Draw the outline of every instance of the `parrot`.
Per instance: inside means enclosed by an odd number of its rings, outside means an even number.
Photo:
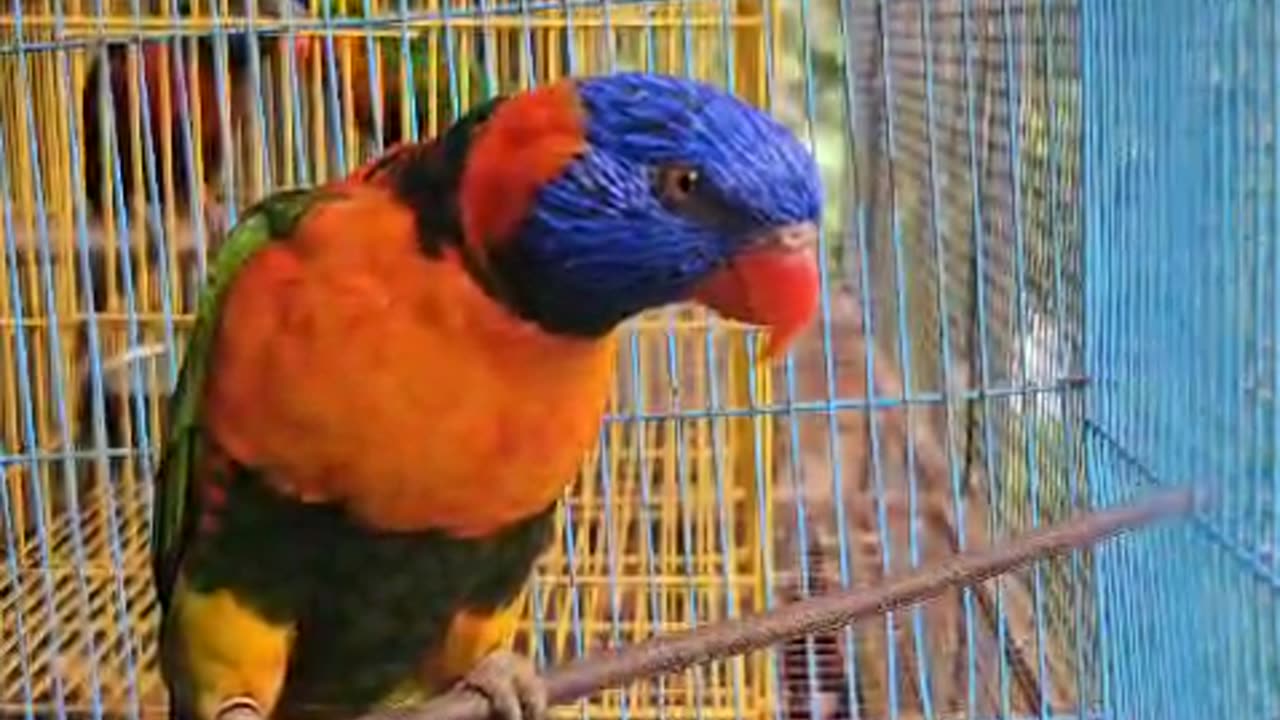
[[[707,82],[662,74],[621,72],[575,76],[486,100],[431,139],[398,145],[333,182],[276,190],[247,209],[213,260],[166,412],[164,442],[155,481],[150,543],[151,569],[160,612],[159,661],[173,720],[348,718],[367,711],[414,705],[460,688],[479,693],[503,720],[545,718],[548,697],[530,659],[511,649],[526,584],[551,541],[558,504],[599,437],[614,379],[618,328],[651,308],[690,303],[766,332],[765,358],[776,358],[814,318],[820,297],[817,243],[823,192],[815,160],[803,142],[770,114]]]
[[[150,129],[158,174],[161,170],[161,135],[168,134],[172,149],[172,165],[175,200],[185,215],[189,198],[188,173],[182,126],[190,122],[188,115],[197,92],[201,114],[200,135],[190,137],[193,152],[199,152],[206,172],[206,186],[198,189],[203,195],[206,224],[216,239],[226,230],[226,214],[212,189],[213,180],[222,169],[223,148],[216,78],[217,68],[212,38],[193,39],[200,62],[194,87],[188,74],[179,75],[179,68],[189,72],[190,67],[171,58],[170,41],[143,41],[137,58],[144,68],[149,104]],[[111,43],[102,54],[94,53],[81,92],[81,126],[83,134],[85,190],[91,216],[100,220],[112,198],[106,195],[106,177],[114,172],[102,111],[101,86],[104,73],[111,93],[109,100],[114,120],[115,141],[125,199],[133,195],[135,182],[146,183],[145,176],[134,178],[133,143],[129,88],[134,72],[130,67],[128,47]],[[250,43],[247,34],[237,33],[227,35],[227,92],[232,124],[252,106],[246,96],[250,82]],[[295,16],[306,17],[308,7],[300,0],[262,0],[260,7],[266,17],[281,17],[281,1],[293,2]],[[301,63],[309,56],[314,41],[301,37],[294,42],[291,50]],[[170,116],[166,118],[161,102],[162,68],[167,66],[169,75]],[[266,51],[274,44],[263,38],[260,50]],[[189,15],[189,5],[184,1],[178,12]],[[282,39],[279,44],[282,51],[289,51]],[[180,94],[179,79],[187,80]],[[194,123],[187,126],[195,133]]]

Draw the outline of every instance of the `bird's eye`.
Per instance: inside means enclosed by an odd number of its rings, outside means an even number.
[[[700,175],[696,169],[684,166],[666,166],[658,170],[656,181],[656,189],[660,197],[666,202],[678,205],[685,203],[697,192],[700,180]]]

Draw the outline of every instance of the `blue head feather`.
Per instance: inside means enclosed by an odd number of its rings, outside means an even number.
[[[766,114],[708,84],[662,75],[623,73],[580,80],[576,85],[585,114],[586,151],[540,192],[516,239],[496,258],[521,308],[549,330],[584,335],[601,334],[637,312],[686,299],[698,282],[726,262],[755,236],[769,229],[819,219],[822,202],[818,169],[812,156],[789,130]],[[697,183],[690,202],[674,205],[660,192],[658,179],[672,167],[696,171]]]

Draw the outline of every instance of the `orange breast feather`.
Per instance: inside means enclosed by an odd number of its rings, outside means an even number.
[[[386,530],[441,528],[462,536],[477,536],[546,507],[564,488],[596,438],[612,374],[613,342],[555,338],[512,316],[475,286],[456,258],[429,259],[417,251],[411,214],[378,188],[344,188],[345,198],[319,205],[299,225],[293,239],[265,249],[244,267],[226,296],[206,393],[207,423],[216,441],[242,462],[264,471],[270,484],[305,501],[342,501],[364,524]]]

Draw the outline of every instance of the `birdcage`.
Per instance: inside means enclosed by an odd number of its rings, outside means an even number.
[[[324,42],[326,51],[300,64],[288,53],[264,51],[245,96],[229,82],[228,57],[175,42],[144,82],[136,56],[123,86],[131,111],[115,118],[130,145],[101,148],[121,168],[94,175],[108,198],[100,212],[77,201],[76,183],[90,176],[83,105],[101,102],[87,72],[105,39],[231,36],[253,17],[265,47],[278,40],[281,22],[228,6],[25,4],[5,20],[3,155],[5,178],[5,282],[4,405],[6,573],[0,707],[119,714],[164,707],[154,659],[155,617],[146,553],[150,483],[169,390],[208,258],[209,228],[182,209],[181,172],[204,175],[209,126],[227,125],[228,173],[213,197],[240,209],[272,188],[324,180],[351,170],[386,144],[384,129],[402,118],[379,115],[374,128],[361,128],[352,110],[352,88],[374,71],[390,89],[402,65],[370,43],[409,44],[428,92],[399,107],[421,136],[433,135],[481,98],[542,83],[568,73],[644,67],[726,81],[754,103],[764,103],[768,4],[746,0],[715,8],[706,3],[519,9],[513,4],[414,2],[402,22],[395,4],[344,3],[300,9],[324,20],[292,33]],[[771,491],[769,425],[742,415],[750,405],[769,403],[769,377],[755,368],[749,333],[678,310],[639,321],[622,333],[618,386],[598,452],[565,502],[557,538],[529,590],[521,643],[549,662],[595,647],[760,608]],[[763,657],[713,666],[697,682],[704,713],[761,712],[772,703]],[[166,114],[175,106],[191,119],[189,135],[147,132],[152,113]],[[692,707],[692,676],[663,684],[665,702]],[[638,690],[625,701],[632,716],[653,715],[656,696]],[[225,82],[211,95],[198,91],[202,62]],[[609,718],[620,712],[616,694],[592,704],[591,714]],[[220,113],[218,108],[242,103],[247,111]]]
[[[840,585],[865,583],[1158,487],[1195,484],[1222,502],[1193,521],[1067,555],[856,627],[601,694],[564,717],[941,718],[1274,718],[1280,715],[1280,423],[1275,412],[1278,289],[1276,110],[1280,11],[1264,0],[892,0],[455,0],[313,2],[267,16],[241,4],[14,1],[0,24],[0,324],[0,520],[7,564],[0,590],[0,712],[158,714],[165,703],[154,662],[155,609],[146,554],[147,506],[168,393],[215,234],[200,217],[207,200],[240,209],[275,188],[338,177],[398,138],[431,135],[489,94],[526,88],[566,74],[641,69],[701,76],[771,111],[812,144],[826,183],[822,318],[783,364],[758,362],[753,332],[688,309],[670,309],[627,324],[619,335],[617,386],[599,440],[557,518],[556,540],[528,587],[517,645],[545,663],[768,607]],[[120,145],[87,154],[81,110],[88,67],[106,38],[134,44],[178,37],[213,41],[211,54],[175,41],[146,83],[130,56]],[[228,81],[229,41],[258,42],[239,95]],[[150,133],[146,112],[182,106],[183,133]],[[355,106],[361,86],[390,88],[366,123]],[[281,49],[301,36],[322,48],[301,59]],[[183,179],[217,177],[207,199]],[[107,198],[95,215],[79,186]],[[201,66],[214,66],[212,87],[197,89]],[[118,158],[118,166],[90,177],[91,163]],[[397,93],[411,77],[425,92]]]

